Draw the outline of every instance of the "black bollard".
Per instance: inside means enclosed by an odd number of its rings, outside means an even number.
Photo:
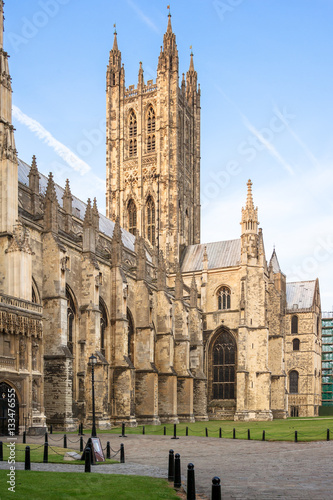
[[[122,425],[122,431],[121,436],[118,437],[127,437],[125,434],[125,422],[123,422]]]
[[[250,434],[250,429],[248,429],[248,440],[250,440],[251,439]]]
[[[143,424],[142,434],[145,435],[145,427]]]
[[[216,476],[212,480],[212,491],[211,500],[221,500],[221,489],[220,478]]]
[[[44,439],[45,437],[44,442],[45,443],[49,442],[48,441],[48,434],[46,431],[45,434]]]
[[[262,439],[262,441],[265,441],[265,430],[263,430]]]
[[[297,431],[295,431],[295,443],[297,443],[298,436],[297,435]]]
[[[80,452],[83,452],[83,438],[81,435],[80,440]]]
[[[106,458],[109,459],[111,458],[111,456],[110,443],[108,440],[106,450]]]
[[[63,448],[67,448],[67,438],[66,434],[64,434],[63,443]]]
[[[120,446],[120,463],[125,463],[125,455],[124,446],[122,443]]]
[[[31,470],[30,453],[30,447],[28,446],[26,446],[25,451],[25,470]]]
[[[208,430],[206,426],[205,430],[205,434],[207,438],[208,436]]]
[[[85,472],[91,472],[91,450],[88,446],[85,450]]]
[[[27,443],[26,442],[26,431],[24,431],[23,434],[23,444]]]
[[[222,438],[222,430],[223,429],[219,428],[219,438]]]
[[[168,472],[168,479],[169,481],[173,481],[174,479],[174,450],[170,449],[172,450],[169,450],[169,455]]]
[[[3,444],[1,440],[0,443],[0,461],[3,461]]]
[[[233,428],[233,439],[236,439],[236,430],[237,429]]]
[[[50,434],[53,434],[53,427],[51,423],[50,428]]]
[[[188,427],[186,425],[186,436],[188,436]]]
[[[190,463],[188,464],[187,479],[187,500],[196,500],[195,480],[194,464]]]
[[[327,429],[327,441],[330,441],[330,429]]]
[[[164,437],[166,434],[166,426],[164,426]]]
[[[174,425],[174,434],[172,438],[170,439],[179,439],[177,436],[177,427],[175,423]]]
[[[174,488],[180,488],[181,486],[181,469],[180,456],[177,452],[177,454],[175,454],[175,464],[174,483]]]
[[[46,441],[44,444],[44,448],[43,463],[48,463],[48,444]]]

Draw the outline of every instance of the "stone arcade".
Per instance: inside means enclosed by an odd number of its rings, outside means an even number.
[[[125,87],[125,73],[115,33],[107,71],[107,218],[98,212],[96,200],[84,203],[72,195],[69,180],[63,188],[54,183],[51,172],[47,178],[38,171],[36,157],[29,165],[17,158],[11,115],[11,81],[8,68],[8,55],[3,49],[3,25],[0,29],[1,86],[0,91],[0,185],[1,193],[0,216],[0,404],[1,432],[5,432],[7,391],[12,387],[16,390],[17,428],[29,427],[31,432],[38,432],[48,425],[67,430],[75,429],[80,421],[90,424],[92,419],[90,356],[94,352],[98,358],[95,373],[97,426],[103,429],[125,421],[129,425],[228,418],[239,420],[268,420],[292,415],[309,416],[317,414],[320,398],[321,311],[318,280],[287,284],[275,252],[267,264],[262,231],[258,226],[258,212],[253,203],[252,182],[248,182],[247,200],[241,214],[241,239],[200,245],[200,93],[192,53],[188,72],[179,85],[178,52],[170,15],[158,62],[157,81],[145,83],[141,62],[137,86]],[[3,23],[3,4],[0,0],[0,18]]]

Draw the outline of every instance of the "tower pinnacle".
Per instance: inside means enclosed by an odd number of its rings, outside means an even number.
[[[3,41],[4,23],[4,12],[3,10],[4,4],[3,0],[0,0],[0,49],[3,49]]]
[[[245,208],[242,208],[242,234],[246,233],[250,233],[257,234],[258,232],[258,208],[254,207],[252,191],[252,183],[250,179],[247,184],[247,197],[246,204]]]

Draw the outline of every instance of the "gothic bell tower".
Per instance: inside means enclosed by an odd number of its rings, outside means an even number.
[[[178,259],[182,247],[200,242],[200,91],[197,84],[197,74],[194,68],[193,54],[191,54],[189,69],[179,88],[179,68],[178,51],[171,23],[171,14],[169,14],[167,30],[164,36],[158,62],[156,84],[152,80],[144,81],[144,73],[141,61],[139,65],[137,86],[125,87],[125,73],[121,61],[121,54],[118,48],[117,34],[115,32],[107,73],[107,216],[114,221],[119,216],[121,226],[134,234],[138,234],[148,240],[153,247],[163,251],[166,261],[172,265]]]

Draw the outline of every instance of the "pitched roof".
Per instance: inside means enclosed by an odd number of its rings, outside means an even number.
[[[208,261],[208,269],[215,269],[236,266],[240,264],[241,256],[241,248],[240,239],[234,240],[224,241],[212,243],[192,245],[186,247],[183,254],[181,266],[182,272],[191,272],[203,270],[203,259],[205,247],[207,251]]]
[[[287,310],[292,311],[308,309],[312,309],[315,294],[316,286],[316,280],[312,281],[308,281],[287,283],[286,286]]]
[[[99,227],[100,231],[110,238],[112,237],[115,223],[99,212]],[[72,195],[73,200],[72,205],[72,214],[83,221],[86,212],[87,204],[76,197]],[[28,176],[31,167],[20,159],[18,161],[18,180],[23,184],[29,186],[29,180]],[[123,229],[121,229],[122,233],[122,240],[125,247],[134,252],[135,236]],[[57,184],[55,184],[55,189],[59,205],[62,206],[63,202],[62,198],[65,190]],[[43,194],[46,190],[48,179],[46,176],[39,172],[40,178],[40,189]],[[148,260],[152,261],[150,257],[147,253]]]
[[[272,256],[270,260],[270,265],[272,266],[273,272],[274,273],[281,273],[281,270],[276,253],[274,248]]]

